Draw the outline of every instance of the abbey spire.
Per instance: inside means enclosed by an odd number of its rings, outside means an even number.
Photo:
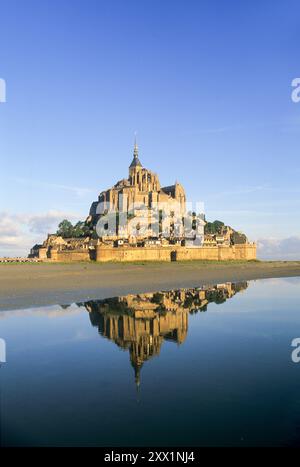
[[[137,158],[138,158],[138,148],[136,136],[135,134],[134,149],[134,157]]]
[[[138,147],[137,143],[136,136],[135,137],[134,147],[133,158],[131,165],[130,163],[130,168],[140,166],[138,167],[142,167],[142,165],[139,160],[138,155]]]

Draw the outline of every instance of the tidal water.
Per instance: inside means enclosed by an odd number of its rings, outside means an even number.
[[[12,311],[0,311],[0,337],[6,341],[6,362],[0,365],[0,437],[2,446],[290,446],[300,445],[300,362],[296,364],[297,349],[291,346],[293,339],[300,337],[300,278],[284,278],[235,283],[214,284],[195,288],[131,295],[82,303]]]

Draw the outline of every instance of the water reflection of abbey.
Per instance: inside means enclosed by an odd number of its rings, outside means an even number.
[[[98,327],[99,334],[113,341],[121,348],[129,351],[131,363],[135,371],[135,379],[138,387],[140,383],[140,370],[145,361],[160,353],[160,349],[164,340],[174,341],[178,344],[183,343],[187,335],[189,314],[206,311],[209,302],[221,303],[230,298],[238,292],[247,288],[247,281],[237,283],[228,283],[189,289],[174,290],[165,292],[147,293],[123,296],[101,300],[86,302],[84,305],[89,314],[92,325]]]

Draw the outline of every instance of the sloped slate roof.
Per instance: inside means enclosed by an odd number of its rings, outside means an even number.
[[[167,194],[171,194],[173,197],[175,194],[175,190],[176,186],[175,185],[171,185],[171,186],[162,187],[161,190]]]
[[[134,157],[129,167],[131,168],[134,167],[138,166],[142,167],[142,166],[141,162],[140,162],[138,157]]]

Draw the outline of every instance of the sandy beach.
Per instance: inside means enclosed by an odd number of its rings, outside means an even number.
[[[112,264],[80,263],[74,264],[0,264],[0,310],[22,308],[54,304],[65,304],[84,301],[90,299],[97,299],[132,293],[137,293],[185,287],[195,287],[205,284],[212,284],[233,281],[249,280],[265,278],[300,276],[300,261],[287,262],[209,263],[198,262],[129,264],[124,263]]]

